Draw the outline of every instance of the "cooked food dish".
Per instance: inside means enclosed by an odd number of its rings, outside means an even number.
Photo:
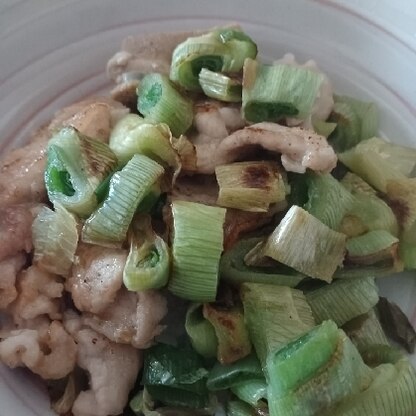
[[[241,28],[232,26],[205,31],[128,37],[108,63],[107,73],[116,84],[109,97],[89,97],[57,112],[49,124],[35,132],[29,144],[4,156],[0,173],[0,361],[11,368],[24,367],[43,379],[50,390],[52,408],[59,414],[79,416],[146,415],[269,415],[273,416],[356,415],[414,416],[416,409],[416,372],[399,344],[413,354],[416,341],[415,330],[398,306],[379,296],[375,279],[416,267],[416,208],[414,203],[416,152],[379,137],[377,105],[334,93],[332,83],[313,60],[300,65],[290,53],[269,65],[257,59],[257,44]]]

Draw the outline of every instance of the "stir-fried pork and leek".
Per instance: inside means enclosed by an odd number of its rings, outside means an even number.
[[[80,416],[140,415],[317,416],[414,416],[416,409],[416,373],[405,353],[391,339],[414,352],[416,333],[399,307],[380,297],[375,279],[384,275],[416,268],[416,184],[414,174],[416,152],[378,137],[378,113],[375,104],[334,94],[330,80],[312,60],[300,65],[291,54],[268,65],[257,58],[257,43],[237,27],[207,31],[129,37],[108,64],[108,74],[117,83],[110,98],[90,98],[63,109],[23,147],[12,152],[3,159],[0,175],[0,360],[9,367],[24,367],[48,381],[53,408],[58,414]]]

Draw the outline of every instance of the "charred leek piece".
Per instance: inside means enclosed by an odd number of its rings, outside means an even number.
[[[276,262],[277,267],[255,267],[247,266],[244,259],[248,252],[255,247],[258,243],[262,241],[262,238],[251,238],[238,241],[233,247],[222,255],[220,263],[220,272],[221,278],[235,284],[240,284],[246,282],[272,284],[291,287],[297,286],[305,277],[294,270],[286,266]]]
[[[385,159],[378,153],[373,150],[367,139],[354,147],[338,155],[341,162],[380,192],[386,193],[388,182],[394,180],[400,180],[406,177],[397,170],[391,162]]]
[[[251,122],[276,121],[286,116],[295,117],[299,119],[305,119],[311,114],[312,108],[318,94],[320,86],[323,80],[322,75],[308,69],[281,64],[275,65],[264,65],[252,59],[247,59],[244,64],[242,103],[242,110],[243,116],[246,120]]]
[[[200,91],[199,76],[200,72],[204,68],[214,72],[223,72],[228,73],[239,72],[242,68],[246,58],[255,58],[257,54],[257,49],[256,45],[244,32],[233,29],[220,29],[204,35],[196,37],[191,37],[177,46],[173,53],[170,75],[170,79],[186,89],[194,91]]]
[[[243,311],[236,307],[228,309],[217,307],[213,304],[205,304],[203,307],[203,316],[211,323],[214,328],[218,342],[217,357],[218,361],[222,364],[230,364],[248,355],[251,351],[251,342],[244,321]]]
[[[85,222],[82,232],[82,241],[105,246],[116,246],[120,244],[125,240],[128,229],[135,212],[139,204],[143,199],[156,181],[160,178],[165,170],[157,163],[145,156],[136,154],[126,165],[122,170],[114,174],[110,182],[109,194],[102,204]]]
[[[55,212],[44,206],[32,223],[32,231],[34,250],[34,256],[33,261],[39,266],[49,272],[65,276],[69,273],[75,257],[75,253],[78,242],[78,235],[77,222],[74,216],[67,211],[61,204],[55,203]]]
[[[389,343],[374,309],[371,309],[370,311],[363,315],[358,316],[345,324],[343,329],[357,348],[361,354],[366,351],[371,347],[375,345],[389,345]]]
[[[170,267],[170,260],[169,249],[166,243],[163,239],[153,232],[150,221],[148,225],[142,228],[140,236],[132,234],[130,240],[130,249],[124,269],[123,274],[123,282],[127,289],[131,291],[142,291],[152,289],[157,289],[165,286],[168,282]]]
[[[355,279],[348,279],[335,281],[334,283],[305,294],[306,298],[311,308],[316,321],[319,323],[331,318],[337,325],[341,326],[358,316],[366,313],[376,305],[378,301],[378,290],[374,278],[359,278]]]
[[[304,207],[307,211],[333,230],[338,230],[342,220],[347,212],[350,210],[354,203],[354,199],[350,192],[346,189],[330,174],[318,174],[310,173],[307,178],[308,190],[308,201]]]
[[[45,183],[49,199],[53,204],[59,203],[68,210],[82,217],[88,216],[96,207],[97,201],[94,191],[106,176],[115,169],[117,164],[117,159],[115,155],[107,145],[99,141],[83,135],[71,127],[65,127],[49,140],[47,151],[47,163],[45,171]]]
[[[395,263],[399,262],[398,255],[398,248],[399,240],[386,231],[384,230],[375,230],[360,236],[348,239],[346,244],[347,250],[346,261],[356,264],[369,265],[377,263],[381,261],[391,260]]]
[[[338,330],[334,322],[326,321],[320,325],[275,353],[270,354],[267,363],[266,377],[268,381],[268,399],[270,416],[311,416],[319,414],[349,395],[358,393],[369,385],[371,381],[371,371],[364,363],[357,350],[342,330]]]
[[[165,75],[155,73],[146,75],[142,80],[137,90],[138,100],[138,111],[144,116],[146,121],[153,123],[164,123],[168,125],[174,136],[178,137],[187,131],[192,124],[193,116],[193,106],[191,101],[180,94]]]
[[[372,371],[372,382],[368,388],[359,394],[355,394],[346,398],[334,408],[329,411],[324,413],[324,416],[359,416],[363,415],[370,416],[388,415],[401,416],[408,416],[413,415],[416,408],[416,371],[408,359],[398,354],[391,348],[383,346],[383,355],[387,358],[393,358],[392,362],[389,360],[382,363]]]
[[[175,201],[172,205],[174,228],[172,247],[173,267],[168,289],[176,296],[198,302],[207,302],[214,301],[216,297],[218,278],[219,261],[223,248],[223,225],[225,217],[225,208],[213,207],[197,203],[182,201]]]
[[[202,68],[199,74],[199,82],[203,91],[208,97],[227,102],[241,102],[242,98],[242,85],[241,80],[216,72],[211,71],[205,68]]]
[[[302,292],[298,290],[280,286],[252,283],[244,283],[241,288],[241,297],[243,302],[245,319],[249,333],[257,354],[263,366],[265,366],[267,357],[271,352],[276,351],[283,347],[287,343],[295,339],[313,327],[315,323],[311,310]]]
[[[217,204],[226,207],[240,209],[245,211],[258,212],[267,212],[270,204],[285,201],[287,187],[278,169],[277,163],[266,161],[260,161],[258,162],[242,162],[225,165],[217,166],[215,170],[217,180],[220,188],[218,197]]]
[[[264,256],[270,257],[293,268],[298,271],[314,278],[330,282],[336,269],[342,262],[344,256],[345,246],[345,235],[332,230],[313,216],[298,206],[292,206],[280,223],[266,241],[257,246],[250,252],[246,255],[246,262],[250,258],[250,265],[259,264]]]
[[[369,231],[380,230],[384,230],[394,236],[398,236],[398,222],[391,208],[381,199],[377,195],[375,190],[357,175],[349,172],[344,177],[340,183],[351,192],[354,197],[354,202],[351,208],[344,218],[339,228],[340,231],[351,237],[356,237]]]
[[[120,119],[113,129],[110,138],[110,147],[117,156],[120,162],[124,164],[136,154],[141,154],[172,167],[175,171],[180,169],[180,159],[177,153],[173,148],[171,144],[171,133],[169,127],[165,124],[159,124],[153,125],[145,122],[145,120],[136,114],[129,114]]]
[[[226,390],[234,386],[242,384],[252,380],[260,380],[264,381],[264,375],[259,361],[256,356],[252,354],[230,365],[223,365],[217,362],[208,375],[207,384],[207,388],[212,391]]]
[[[187,311],[185,324],[185,328],[194,350],[204,357],[208,358],[217,357],[218,342],[216,333],[214,328],[210,321],[204,318],[202,310],[202,304],[194,303],[189,306]]]

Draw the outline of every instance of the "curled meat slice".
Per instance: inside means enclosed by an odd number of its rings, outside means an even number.
[[[43,205],[39,204],[23,204],[19,205],[0,207],[0,262],[9,256],[13,256],[22,251],[29,253],[33,249],[32,240],[32,222]]]
[[[230,163],[248,157],[255,148],[259,146],[266,150],[282,154],[281,158],[282,164],[286,170],[300,173],[304,173],[307,168],[320,172],[330,172],[336,165],[337,161],[337,157],[333,149],[328,143],[325,137],[319,135],[312,131],[296,127],[288,127],[273,123],[263,122],[245,128],[237,131],[221,141],[210,160],[210,164],[205,167],[208,174],[215,170],[215,166]]]
[[[108,416],[121,414],[127,402],[129,393],[133,387],[140,368],[142,364],[141,352],[128,345],[115,344],[103,336],[90,329],[82,329],[74,335],[78,345],[77,364],[89,373],[90,381],[90,390],[81,392],[75,401],[72,410],[73,416]]]
[[[77,250],[71,276],[66,282],[66,289],[71,292],[74,303],[79,310],[94,313],[98,313],[104,311],[113,301],[122,284],[123,272],[124,267],[127,257],[127,253],[123,250],[102,247],[85,244],[80,244]]]
[[[152,344],[154,339],[164,328],[159,324],[167,312],[167,306],[165,297],[157,291],[131,292],[121,288],[113,304],[105,311],[98,315],[84,314],[83,322],[98,332],[104,335],[111,340],[118,343],[130,344],[137,348],[143,349],[148,347]]]
[[[16,282],[16,278],[17,274],[21,271],[26,262],[26,256],[22,253],[18,253],[17,255],[8,258],[0,262],[0,309],[5,309],[12,302],[16,299],[17,295],[17,291],[15,286]]]
[[[35,373],[46,379],[59,379],[64,377],[72,371],[75,365],[77,352],[77,346],[72,337],[66,332],[61,323],[57,321],[53,321],[46,331],[40,331],[33,329],[24,329],[12,331],[7,338],[0,342],[0,358],[2,362],[12,368],[25,366]]]
[[[32,266],[18,274],[17,284],[18,296],[12,307],[15,322],[19,322],[22,320],[30,320],[43,315],[47,315],[52,319],[61,319],[61,298],[64,287],[60,277],[44,271],[36,266]]]

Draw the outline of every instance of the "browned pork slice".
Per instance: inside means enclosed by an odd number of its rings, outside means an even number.
[[[151,290],[142,292],[130,292],[123,288],[119,292],[113,304],[108,307],[104,312],[98,315],[84,314],[83,322],[98,332],[104,335],[111,340],[118,343],[130,344],[137,348],[142,349],[149,347],[153,342],[154,338],[165,328],[160,323],[167,312],[167,306],[165,297],[159,292]]]
[[[108,416],[121,414],[127,402],[129,393],[133,387],[139,371],[142,365],[142,357],[141,352],[128,345],[116,344],[110,341],[105,337],[90,329],[82,329],[73,335],[78,344],[77,365],[88,372],[90,379],[90,389],[81,392],[75,401],[72,410],[73,416]]]
[[[15,300],[17,296],[16,283],[16,277],[26,263],[26,257],[23,253],[19,253],[14,256],[7,258],[0,262],[0,309],[5,309],[9,304]]]
[[[77,346],[72,337],[66,332],[61,323],[57,321],[53,321],[46,330],[26,329],[11,331],[8,337],[0,342],[0,359],[3,363],[12,368],[19,367],[26,367],[43,378],[46,379],[59,379],[64,377],[72,371],[75,365],[77,352]]]
[[[32,224],[33,220],[43,205],[39,204],[20,204],[22,205],[0,206],[0,262],[8,257],[13,256],[23,251],[24,252],[29,253],[33,249],[32,240]]]
[[[325,137],[319,135],[312,131],[296,127],[287,127],[275,123],[263,122],[238,130],[223,140],[219,144],[205,168],[207,173],[211,173],[215,170],[215,166],[229,163],[249,157],[250,153],[257,147],[273,152],[281,154],[282,165],[286,170],[300,173],[304,173],[307,168],[320,172],[330,172],[335,166],[337,162],[337,157],[333,149],[328,143]]]
[[[123,74],[130,73],[144,74],[154,72],[168,74],[170,70],[170,66],[173,52],[176,46],[184,41],[189,37],[203,34],[203,31],[188,31],[186,32],[143,34],[135,36],[128,36],[122,41],[121,50],[112,57],[107,64],[107,73],[110,78],[118,83],[123,82]]]
[[[15,322],[18,323],[27,320],[32,320],[42,315],[46,315],[53,319],[61,319],[61,299],[64,288],[61,277],[42,270],[36,266],[33,265],[20,273],[17,278],[17,286],[18,295],[16,300],[12,305],[12,310]]]
[[[66,289],[72,294],[72,298],[76,306],[79,310],[93,313],[99,313],[106,310],[113,301],[122,284],[123,272],[124,267],[127,257],[127,252],[119,249],[107,248],[85,244],[80,244],[77,250],[70,278],[66,282]]]

